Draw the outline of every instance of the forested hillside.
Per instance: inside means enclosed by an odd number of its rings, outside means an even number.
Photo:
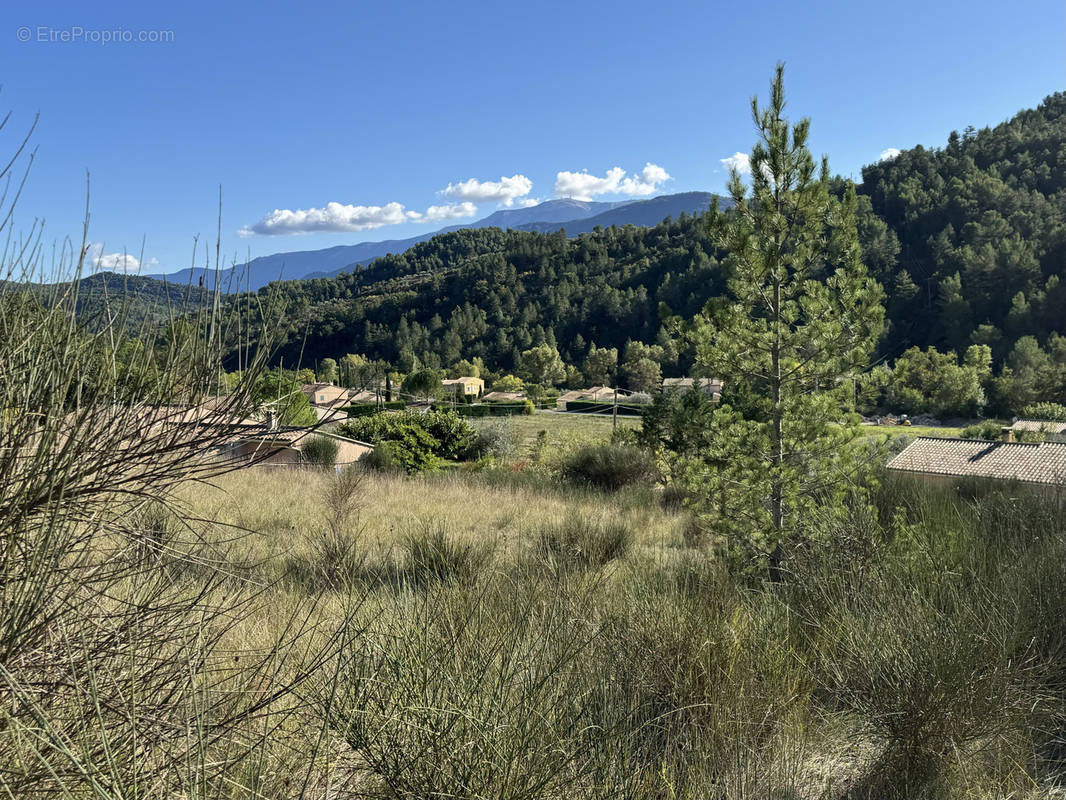
[[[478,357],[493,371],[514,371],[522,351],[538,344],[554,345],[568,364],[581,365],[592,345],[623,349],[628,341],[665,344],[661,366],[664,375],[684,373],[690,366],[690,355],[669,345],[660,320],[664,310],[688,319],[725,288],[724,258],[710,243],[704,217],[682,216],[651,228],[611,227],[568,239],[565,235],[486,229],[451,232],[374,262],[364,270],[330,279],[289,282],[272,286],[289,308],[290,330],[282,354],[290,364],[302,354],[303,363],[350,353],[388,361],[403,373],[420,365],[435,368]],[[1039,347],[1063,349],[1052,333],[1066,333],[1066,96],[1056,93],[1040,106],[994,128],[951,135],[944,149],[915,148],[888,162],[866,167],[859,196],[858,227],[867,267],[886,289],[888,326],[878,355],[890,362],[913,346],[955,350],[961,358],[970,344],[988,344],[996,367],[1010,362],[1020,343],[1027,365]],[[844,182],[836,178],[833,190],[843,192]]]
[[[918,146],[893,160],[865,167],[860,191],[871,199],[874,211],[888,224],[899,240],[898,270],[880,276],[890,300],[889,311],[893,326],[885,351],[892,353],[912,344],[929,344],[960,350],[972,342],[989,344],[997,360],[1004,357],[1021,336],[1032,335],[1043,341],[1052,331],[1066,332],[1066,94],[1056,93],[1036,109],[1024,111],[996,127],[950,134],[946,147],[932,151]]]

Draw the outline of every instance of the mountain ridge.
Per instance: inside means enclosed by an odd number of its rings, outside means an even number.
[[[406,239],[392,239],[304,251],[290,251],[254,258],[246,263],[218,271],[218,281],[225,292],[256,290],[276,280],[295,280],[331,277],[360,267],[390,253],[397,254],[439,235],[459,230],[490,227],[545,232],[565,229],[569,237],[591,230],[597,225],[608,227],[612,224],[638,224],[653,226],[669,216],[676,216],[682,212],[701,213],[709,207],[713,194],[705,192],[688,192],[641,200],[607,202],[574,200],[566,198],[546,201],[530,208],[500,209],[481,219],[465,225],[455,225]],[[215,271],[202,268],[189,268],[166,274],[159,273],[139,276],[180,285],[198,285],[201,279],[209,287],[214,285]],[[597,219],[594,224],[582,225],[583,220]],[[618,221],[613,221],[612,214],[624,214]],[[630,219],[643,219],[647,222],[626,222]],[[653,218],[662,209],[662,217]]]

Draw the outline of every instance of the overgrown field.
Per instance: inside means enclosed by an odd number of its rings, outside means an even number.
[[[891,480],[880,485],[874,509],[856,509],[849,520],[791,558],[789,579],[778,585],[731,580],[718,566],[709,540],[684,510],[663,510],[651,489],[602,494],[543,487],[507,488],[463,472],[423,477],[247,470],[187,491],[183,516],[211,519],[193,558],[229,574],[214,602],[263,586],[255,612],[230,630],[219,652],[269,650],[296,608],[316,632],[276,673],[262,674],[262,692],[322,648],[332,653],[284,702],[293,715],[256,748],[255,782],[243,770],[226,796],[562,798],[566,797],[707,798],[1052,797],[1060,785],[1066,659],[1066,511],[1055,501],[977,487],[937,490]],[[188,563],[162,561],[160,568],[189,574]]]

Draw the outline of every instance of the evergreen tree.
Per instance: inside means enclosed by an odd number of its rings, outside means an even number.
[[[744,413],[725,407],[714,415],[713,448],[693,473],[706,490],[704,508],[721,529],[727,525],[731,550],[767,559],[770,578],[778,579],[787,540],[802,533],[805,518],[827,504],[826,495],[843,494],[846,478],[858,469],[846,446],[859,434],[856,416],[848,414],[856,378],[872,353],[883,325],[882,291],[862,264],[856,226],[854,187],[848,186],[841,200],[830,196],[827,163],[823,160],[820,178],[807,145],[809,119],[790,126],[784,116],[783,66],[779,64],[772,82],[769,107],[763,109],[753,97],[752,111],[760,136],[750,156],[752,192],[749,198],[740,174],[734,167],[728,185],[737,213],[711,215],[713,237],[728,251],[728,298],[710,304],[693,325],[699,368],[737,388],[747,387],[753,396]]]

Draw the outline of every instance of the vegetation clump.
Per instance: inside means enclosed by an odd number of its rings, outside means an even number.
[[[560,467],[560,475],[563,481],[570,485],[608,491],[617,491],[628,486],[653,485],[657,479],[658,473],[654,458],[648,451],[635,446],[605,444],[581,446],[565,456]]]

